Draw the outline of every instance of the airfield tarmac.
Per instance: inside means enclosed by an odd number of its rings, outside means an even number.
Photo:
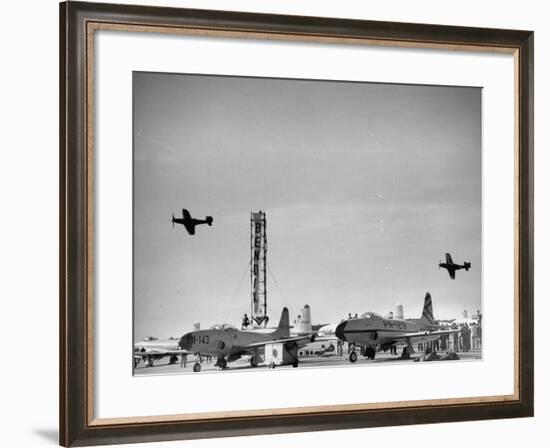
[[[415,362],[415,359],[424,357],[423,353],[414,353],[409,360],[404,360],[397,356],[389,353],[378,352],[374,360],[369,359],[359,356],[356,362],[352,364],[348,358],[347,352],[341,357],[334,354],[327,354],[320,356],[312,356],[300,357],[298,368],[321,367],[338,367],[374,365],[405,363]],[[193,372],[193,366],[195,362],[195,356],[188,356],[186,367],[180,366],[180,362],[173,364],[169,364],[169,358],[167,357],[160,360],[156,360],[153,367],[145,367],[142,361],[134,370],[134,375],[176,374],[189,373],[197,375],[209,372],[219,372],[222,370],[215,366],[215,357],[209,363],[203,360],[201,372],[197,373]],[[223,371],[226,372],[248,370],[266,370],[270,368],[262,362],[256,368],[250,367],[248,355],[247,356],[228,364],[228,368]],[[457,352],[460,359],[453,362],[482,360],[481,350],[473,350],[468,352]],[[292,369],[292,365],[285,365],[283,366],[276,366],[276,369]],[[439,355],[444,356],[445,352],[438,352]],[[429,361],[435,363],[443,361]]]

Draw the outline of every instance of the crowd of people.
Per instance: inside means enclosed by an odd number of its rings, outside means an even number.
[[[468,352],[474,350],[481,350],[482,344],[482,324],[481,315],[478,311],[470,323],[451,324],[448,328],[450,330],[459,330],[458,332],[442,335],[437,339],[429,342],[419,343],[417,349],[421,352],[435,352],[439,351],[454,352]]]
[[[454,325],[450,326],[449,330],[461,330],[459,332],[442,335],[437,339],[432,341],[418,343],[417,351],[424,352],[435,352],[439,351],[452,352],[468,352],[472,350],[480,350],[482,343],[482,332],[481,323],[471,324],[466,323],[459,325]]]

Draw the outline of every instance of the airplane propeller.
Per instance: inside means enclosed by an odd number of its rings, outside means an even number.
[[[174,221],[175,217],[174,219],[174,214],[172,214],[172,226],[174,229]]]

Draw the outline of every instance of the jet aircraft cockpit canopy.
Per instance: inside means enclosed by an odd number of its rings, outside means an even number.
[[[362,314],[361,318],[367,319],[378,318],[382,319],[382,317],[380,314],[373,312],[367,312],[363,314]]]
[[[232,325],[227,323],[222,323],[224,324],[217,324],[212,326],[211,329],[214,330],[227,330],[232,329],[236,330],[237,329],[236,327]]]

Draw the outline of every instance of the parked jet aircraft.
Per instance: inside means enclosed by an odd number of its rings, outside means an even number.
[[[441,335],[454,333],[458,330],[430,330],[436,327],[433,314],[431,295],[426,292],[422,317],[416,320],[385,319],[379,314],[372,312],[366,312],[361,317],[349,319],[339,324],[336,328],[335,333],[338,338],[351,344],[365,347],[365,353],[370,358],[374,360],[377,348],[385,350],[398,343],[406,343],[409,353],[414,353],[413,343],[438,339]],[[358,354],[352,349],[349,358],[350,362],[355,362]]]
[[[294,326],[290,330],[290,336],[303,336],[308,335],[310,336],[314,334],[311,318],[311,310],[310,306],[306,304],[301,310],[301,314],[297,316],[294,322]]]
[[[444,263],[440,262],[439,264],[439,268],[444,268],[448,271],[450,278],[454,280],[455,278],[455,274],[457,270],[464,269],[467,271],[469,270],[471,266],[471,262],[466,262],[465,261],[463,265],[456,264],[454,263],[450,254],[451,253],[447,253],[445,254],[446,258],[446,262]]]
[[[154,365],[154,361],[166,357],[170,357],[170,364],[177,362],[178,356],[182,356],[191,354],[190,352],[180,349],[177,338],[172,338],[165,340],[160,340],[152,337],[148,337],[141,341],[134,343],[134,368],[138,365],[140,361],[143,361],[146,367],[151,367]]]
[[[212,216],[206,216],[204,220],[198,219],[193,218],[187,209],[182,209],[182,218],[176,218],[172,214],[172,224],[176,223],[181,224],[186,228],[187,232],[191,235],[195,235],[195,226],[202,224],[207,224],[211,226],[213,222]]]
[[[297,317],[294,328],[290,330],[292,336],[307,335],[311,336],[312,342],[309,342],[303,346],[299,352],[299,356],[321,356],[325,354],[335,352],[338,340],[334,333],[337,324],[318,326],[317,330],[314,330],[314,327],[311,322],[311,310],[308,304],[302,310],[302,314]]]
[[[199,362],[195,363],[193,370],[198,373],[201,369],[200,361],[203,355],[217,356],[216,366],[225,369],[228,363],[236,360],[245,355],[252,355],[250,361],[251,367],[257,367],[262,354],[265,358],[265,351],[272,349],[275,345],[283,347],[284,351],[291,355],[286,358],[291,360],[291,364],[296,368],[298,364],[298,358],[294,353],[299,346],[312,340],[312,336],[307,335],[290,337],[289,315],[288,308],[284,307],[278,327],[273,332],[240,330],[227,324],[215,326],[211,329],[189,332],[180,339],[179,345],[181,349],[198,354]]]
[[[332,337],[336,340],[335,332],[338,325],[339,324],[328,324],[321,327],[317,330],[317,333],[318,337],[323,338],[328,338]]]

